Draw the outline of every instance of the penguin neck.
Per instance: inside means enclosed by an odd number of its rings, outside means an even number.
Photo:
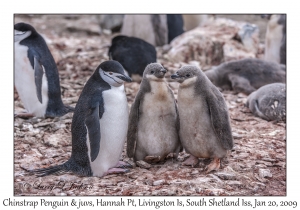
[[[163,100],[168,93],[168,86],[165,80],[165,78],[160,79],[162,80],[154,80],[156,81],[151,80],[149,81],[151,93],[152,94],[156,95],[161,100]]]
[[[180,88],[188,88],[194,85],[197,80],[197,77],[196,76],[185,80],[180,84]]]

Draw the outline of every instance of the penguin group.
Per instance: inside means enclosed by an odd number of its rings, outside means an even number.
[[[158,62],[155,46],[161,46],[168,43],[177,36],[184,33],[182,15],[145,15],[139,18],[149,23],[155,33],[148,36],[148,40],[136,37],[128,32],[133,23],[137,18],[132,15],[125,15],[121,35],[114,37],[108,50],[109,60],[100,63],[83,87],[75,108],[67,106],[62,103],[58,71],[54,60],[43,38],[31,25],[24,23],[17,23],[14,27],[15,69],[15,87],[27,112],[15,115],[21,117],[58,117],[70,112],[74,112],[71,125],[72,143],[71,157],[64,163],[46,168],[37,169],[29,171],[41,176],[70,171],[80,176],[93,176],[102,177],[108,174],[128,172],[132,165],[120,160],[125,143],[127,156],[135,161],[145,161],[151,163],[163,162],[171,153],[177,157],[183,150],[190,155],[182,164],[194,166],[198,164],[200,158],[208,158],[212,159],[205,169],[206,173],[217,170],[221,167],[221,161],[234,146],[229,113],[224,97],[220,89],[229,89],[249,95],[246,105],[257,116],[267,120],[285,120],[285,80],[286,70],[284,64],[252,58],[229,62],[204,72],[199,67],[192,65],[184,65],[168,78],[179,84],[177,99],[168,84],[166,77],[167,69]],[[130,83],[134,74],[141,76],[140,87],[129,110],[124,82]]]

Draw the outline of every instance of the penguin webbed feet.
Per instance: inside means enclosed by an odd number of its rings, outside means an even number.
[[[161,158],[161,156],[146,156],[144,159],[145,162],[150,163],[157,163],[161,161],[161,160],[165,158]]]
[[[31,113],[25,112],[21,112],[23,113],[16,113],[14,114],[14,118],[15,118],[18,117],[16,118],[28,119],[33,117],[35,116]]]
[[[221,162],[220,158],[217,158],[215,157],[208,166],[205,167],[205,173],[208,174],[210,172],[215,170],[216,172],[220,167],[220,160]]]
[[[133,168],[133,166],[132,165],[128,163],[123,161],[119,161],[115,167],[116,168],[124,168],[122,169],[129,168]]]
[[[104,175],[115,174],[121,174],[130,172],[130,170],[129,169],[121,168],[112,168],[108,169],[107,173],[106,171]]]
[[[199,160],[198,158],[192,155],[191,155],[181,164],[185,166],[190,166],[194,167],[198,164]]]

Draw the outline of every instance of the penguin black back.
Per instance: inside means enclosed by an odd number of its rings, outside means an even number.
[[[131,80],[125,73],[121,64],[115,61],[105,61],[99,65],[93,74],[86,83],[79,98],[73,115],[71,131],[72,135],[72,151],[70,159],[66,162],[60,165],[42,169],[32,170],[40,176],[43,176],[63,171],[71,171],[82,176],[102,176],[109,172],[108,170],[116,166],[122,151],[126,136],[128,124],[128,106],[123,84],[125,81],[130,82]],[[110,144],[116,144],[112,148]],[[109,144],[110,148],[104,148]]]
[[[115,60],[121,63],[125,70],[128,72],[129,76],[132,76],[132,74],[138,74],[142,76],[146,66],[151,63],[156,62],[157,57],[156,56],[156,51],[154,46],[143,40],[135,37],[117,36],[112,39],[112,44],[108,52],[111,59]]]
[[[18,31],[22,31],[24,32],[29,31],[32,33],[28,37],[20,41],[20,45],[28,46],[28,58],[33,69],[35,69],[35,59],[44,69],[47,78],[48,88],[48,98],[49,98],[47,107],[45,115],[47,117],[51,117],[60,116],[66,114],[67,112],[74,111],[74,107],[65,106],[62,101],[58,70],[54,59],[45,41],[41,35],[37,33],[37,31],[31,25],[24,23],[18,23],[14,25],[14,29]]]

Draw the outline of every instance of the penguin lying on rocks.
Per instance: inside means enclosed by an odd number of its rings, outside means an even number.
[[[258,59],[250,58],[240,60],[224,63],[212,69],[205,72],[206,76],[210,79],[213,84],[223,89],[233,90],[238,92],[242,92],[248,95],[257,89],[267,84],[279,82],[284,84],[286,80],[286,69],[285,65],[277,64],[279,63],[270,62]]]
[[[118,35],[112,39],[112,43],[110,47],[108,52],[110,59],[120,62],[131,78],[133,78],[137,75],[142,77],[145,69],[148,64],[156,62],[157,56],[156,50],[154,46],[143,40],[135,37],[130,37]]]
[[[286,119],[286,85],[282,83],[272,83],[274,84],[270,84],[263,86],[249,95],[247,99],[246,105],[251,111],[255,116],[259,117],[268,121],[273,121],[271,120],[280,121],[285,121]]]

